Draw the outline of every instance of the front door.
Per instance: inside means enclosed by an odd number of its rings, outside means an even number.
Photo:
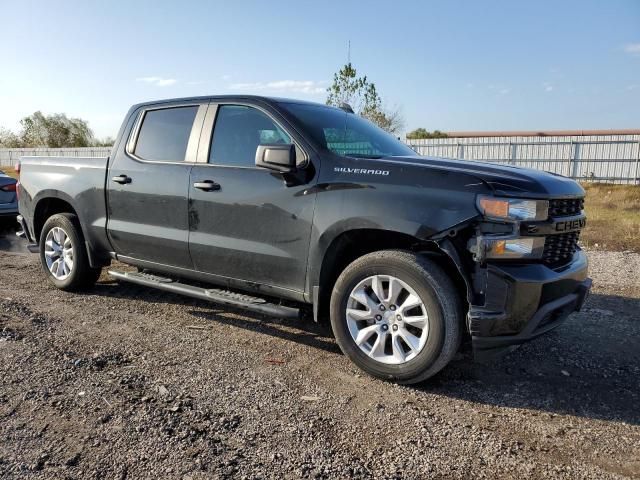
[[[309,182],[298,182],[287,186],[282,174],[255,167],[256,148],[262,143],[293,143],[292,138],[269,114],[255,107],[244,105],[218,105],[213,134],[208,144],[209,148],[208,164],[196,164],[191,171],[189,202],[190,231],[189,246],[195,268],[203,272],[262,285],[268,285],[301,292],[304,285],[315,198],[315,194],[308,194]]]
[[[178,267],[192,269],[192,264],[188,249],[188,201],[191,160],[195,161],[195,157],[201,122],[207,106],[191,105],[153,108],[140,112],[128,143],[117,152],[107,174],[108,210],[108,232],[116,253],[120,256]]]

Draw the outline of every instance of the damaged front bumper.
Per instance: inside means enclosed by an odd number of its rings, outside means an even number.
[[[469,329],[471,334],[475,359],[481,361],[493,359],[538,336],[543,334],[560,325],[572,312],[580,310],[591,288],[591,279],[587,278],[588,261],[583,251],[578,250],[570,263],[560,268],[552,269],[542,264],[489,264],[483,269],[481,283],[483,290],[484,306],[471,305],[468,316]]]

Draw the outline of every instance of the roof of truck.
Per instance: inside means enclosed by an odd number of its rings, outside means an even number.
[[[327,105],[317,102],[312,102],[304,100],[278,97],[240,94],[231,94],[229,95],[214,95],[187,97],[182,97],[166,99],[161,99],[143,102],[136,104],[132,108],[157,104],[174,103],[185,102],[183,103],[211,100],[255,100],[264,101],[272,103],[291,103],[326,106]]]

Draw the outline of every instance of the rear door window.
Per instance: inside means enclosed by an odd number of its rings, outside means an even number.
[[[181,162],[185,160],[186,151],[198,106],[188,106],[153,110],[147,111],[144,115],[133,154],[144,160],[166,162]]]

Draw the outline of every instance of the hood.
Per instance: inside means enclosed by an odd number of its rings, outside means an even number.
[[[584,196],[585,192],[579,184],[573,180],[563,176],[543,171],[509,165],[476,161],[460,160],[420,156],[403,156],[385,157],[378,160],[392,164],[419,166],[425,168],[456,172],[470,175],[481,181],[494,191],[496,195],[510,196],[547,197],[567,197]]]

